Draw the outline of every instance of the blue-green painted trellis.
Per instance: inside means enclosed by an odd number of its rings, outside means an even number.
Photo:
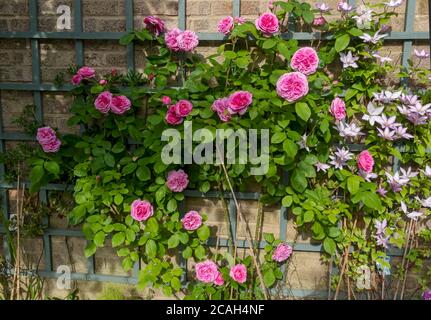
[[[42,92],[63,92],[71,89],[70,84],[59,88],[51,84],[41,83],[39,39],[70,39],[75,41],[76,65],[84,65],[84,40],[118,40],[126,33],[120,32],[84,32],[82,28],[82,0],[73,0],[74,31],[68,32],[41,32],[37,30],[38,20],[38,0],[29,0],[30,27],[28,32],[0,32],[0,39],[30,39],[32,58],[32,83],[0,83],[0,108],[1,106],[1,90],[32,91],[36,108],[36,119],[43,124]],[[425,41],[429,39],[429,32],[415,32],[413,27],[416,7],[416,0],[407,0],[404,32],[392,32],[386,41],[400,41],[404,42],[402,64],[406,65],[412,49],[413,41]],[[43,249],[45,269],[39,272],[44,277],[57,278],[58,274],[53,270],[53,263],[51,245],[51,236],[83,237],[82,231],[50,228],[48,219],[45,223],[47,227],[43,237]],[[94,256],[88,259],[88,273],[71,273],[72,280],[104,281],[133,284],[137,283],[137,274],[140,268],[139,263],[135,265],[132,276],[120,276],[96,274]],[[4,183],[3,179],[5,171],[4,165],[0,163],[0,193],[3,215],[7,220],[9,212],[8,190],[15,188],[17,186]],[[4,153],[6,141],[33,141],[34,138],[21,133],[11,133],[3,131],[3,123],[0,111],[0,152]],[[300,289],[289,289],[285,294],[298,297],[309,296],[326,297],[329,291],[319,291]],[[228,205],[229,215],[232,225],[233,236],[236,240],[236,208],[231,194],[225,192],[224,197],[229,201]],[[134,0],[125,0],[126,32],[133,30]],[[186,0],[178,0],[178,25],[180,29],[186,29]],[[311,40],[319,37],[318,33],[289,32],[282,37],[303,40]],[[47,203],[49,191],[65,191],[65,185],[49,185],[42,189],[39,195],[41,202]],[[281,206],[280,215],[280,236],[282,240],[286,240],[287,223],[287,209]],[[321,252],[321,245],[297,243],[293,245],[295,251],[304,252]],[[220,198],[219,192],[209,192],[204,194],[193,190],[185,191],[185,197],[196,198]],[[127,65],[129,69],[135,69],[135,51],[134,44],[130,43],[127,48]],[[223,41],[223,35],[219,33],[198,33],[200,41]],[[236,193],[237,198],[241,200],[259,200],[260,193]],[[241,0],[233,0],[233,16],[239,16]],[[218,247],[229,247],[228,239],[219,239]],[[249,244],[243,240],[239,240],[236,245],[240,248],[246,248]],[[401,254],[398,250],[390,250],[389,254],[393,256]],[[216,245],[216,239],[210,239],[209,245]],[[265,242],[258,243],[260,248],[264,248]],[[7,255],[7,249],[6,240],[3,249]],[[0,225],[0,233],[4,233],[4,228]],[[349,4],[354,4],[356,0],[349,0]],[[282,178],[286,182],[287,176]]]

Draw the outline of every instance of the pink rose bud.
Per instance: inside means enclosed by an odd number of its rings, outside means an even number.
[[[78,85],[82,82],[83,78],[78,74],[77,74],[73,76],[71,80],[71,83],[74,85]]]
[[[222,33],[226,35],[230,34],[230,33],[234,28],[234,18],[230,16],[227,16],[219,21],[218,26],[218,32]]]
[[[293,72],[291,73],[287,73],[281,76],[278,81],[276,86],[277,94],[289,102],[293,102],[298,100],[307,95],[309,90],[308,82],[307,77],[303,74],[299,72]]]
[[[118,72],[117,69],[113,68],[111,71],[111,76],[116,76]]]
[[[224,284],[224,280],[222,275],[219,271],[218,274],[214,282],[215,285],[220,286]]]
[[[313,48],[309,47],[304,47],[296,51],[292,57],[291,62],[291,67],[296,71],[298,71],[306,75],[309,75],[315,73],[318,67],[319,63],[319,59],[316,52]]]
[[[108,91],[106,91],[99,94],[99,95],[96,99],[94,104],[96,109],[105,114],[109,112],[111,109],[111,105],[113,97],[111,93]]]
[[[278,32],[279,30],[279,21],[277,17],[273,13],[269,12],[264,12],[255,22],[256,28],[262,32],[265,36],[269,36],[274,34]]]
[[[290,256],[292,252],[292,247],[285,243],[280,243],[276,248],[273,254],[272,259],[277,262],[282,262],[288,259]]]
[[[189,183],[188,176],[183,170],[179,170],[177,171],[172,171],[168,173],[167,181],[166,184],[169,189],[173,192],[180,192],[184,191],[187,187]]]
[[[143,200],[145,201],[139,200],[134,200],[131,206],[131,215],[134,220],[139,221],[139,222],[148,220],[152,215],[153,215],[154,211],[153,207],[150,202]]]
[[[189,211],[181,220],[181,221],[185,230],[192,231],[197,230],[202,224],[202,218],[200,214],[196,211]]]
[[[244,264],[237,264],[230,269],[230,277],[235,281],[242,284],[243,283],[245,283],[247,279],[247,270]]]
[[[170,105],[172,101],[170,97],[166,96],[163,96],[162,99],[162,103],[165,105]]]
[[[363,150],[359,155],[357,160],[358,168],[363,171],[367,173],[371,173],[373,169],[374,164],[374,160],[372,156],[368,150]]]
[[[325,18],[323,16],[319,16],[314,19],[312,24],[314,25],[312,26],[319,27],[324,26],[327,22]]]
[[[89,67],[83,67],[78,70],[78,75],[79,75],[84,79],[90,79],[95,77],[95,70],[93,68]]]
[[[175,109],[175,104],[174,106],[170,106],[167,112],[165,119],[168,124],[173,125],[178,125],[182,123],[184,119],[185,118],[179,117],[177,115]]]
[[[219,274],[218,268],[216,264],[212,261],[210,260],[206,260],[206,261],[198,263],[195,266],[196,278],[200,281],[206,283],[214,283],[216,280]]]
[[[253,102],[253,98],[252,93],[251,93],[247,91],[238,91],[230,95],[228,105],[228,110],[230,114],[237,114],[241,115],[245,114],[248,108],[252,103]]]
[[[331,106],[329,112],[333,115],[335,119],[339,121],[343,120],[346,116],[346,111],[345,104],[343,100],[337,97],[332,101]]]
[[[107,80],[103,79],[102,78],[99,82],[99,85],[105,86],[107,84]]]
[[[236,24],[241,25],[245,23],[246,21],[246,19],[242,17],[235,17],[234,20]]]
[[[131,109],[131,101],[125,96],[115,96],[117,97],[113,97],[111,103],[111,111],[116,114],[121,115]]]
[[[151,72],[148,76],[149,81],[153,81],[155,77],[156,76],[152,73]]]
[[[182,118],[186,117],[192,112],[193,108],[193,106],[191,102],[187,100],[181,100],[174,106],[175,108],[175,112],[177,116],[178,117]]]

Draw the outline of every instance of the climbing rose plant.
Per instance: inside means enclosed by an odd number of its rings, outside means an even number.
[[[281,203],[293,217],[296,228],[310,233],[312,239],[321,243],[324,253],[321,259],[339,265],[340,275],[331,277],[336,296],[341,283],[347,279],[355,281],[361,276],[361,266],[366,266],[380,279],[369,288],[348,288],[348,294],[367,290],[403,298],[407,271],[429,274],[421,261],[431,255],[429,247],[417,243],[430,243],[429,210],[431,203],[429,155],[425,150],[431,146],[431,95],[428,89],[430,73],[419,66],[429,53],[416,51],[407,68],[398,69],[381,51],[384,39],[390,32],[390,19],[396,15],[392,9],[397,3],[351,6],[342,0],[333,10],[341,12],[341,18],[328,23],[325,17],[332,10],[325,4],[311,5],[294,1],[271,1],[267,11],[251,22],[239,17],[224,17],[216,28],[227,37],[215,54],[205,58],[195,53],[200,40],[192,30],[166,29],[163,21],[156,17],[145,17],[146,28],[129,33],[119,41],[124,44],[143,41],[146,61],[144,72],[121,75],[114,71],[101,77],[90,67],[74,68],[72,79],[74,100],[69,125],[81,127],[81,135],[66,135],[47,127],[39,129],[37,137],[41,146],[31,161],[31,188],[34,192],[47,183],[66,182],[72,185],[76,204],[69,216],[70,224],[80,224],[89,243],[85,250],[85,256],[91,256],[109,240],[120,256],[125,270],[130,270],[139,260],[144,264],[139,276],[139,286],[161,288],[166,295],[182,293],[186,299],[251,299],[275,296],[282,297],[288,268],[283,267],[294,253],[292,245],[265,233],[264,256],[259,258],[257,247],[251,244],[258,261],[251,255],[239,256],[232,238],[229,252],[209,250],[207,245],[214,230],[207,225],[205,211],[181,211],[185,189],[229,191],[228,182],[237,190],[246,191],[249,184],[258,184],[262,193],[259,203],[265,205]],[[195,127],[209,129],[270,129],[269,169],[264,175],[252,176],[250,164],[226,164],[229,182],[220,165],[165,165],[160,158],[165,143],[161,138],[164,129],[175,128],[183,132],[184,120],[192,121]],[[305,46],[283,36],[291,25],[320,34],[325,40],[313,40]],[[390,250],[406,248],[400,264],[391,266],[387,259]],[[398,285],[385,293],[383,287],[387,270],[398,276]],[[192,273],[186,284],[181,281],[186,271],[178,258],[185,260]],[[421,292],[429,292],[430,278],[423,277],[419,280]],[[289,178],[287,184],[282,181],[283,174]],[[261,230],[257,230],[255,240],[259,240]]]

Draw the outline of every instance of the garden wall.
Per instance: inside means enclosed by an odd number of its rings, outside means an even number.
[[[83,31],[94,32],[124,32],[126,28],[125,8],[122,0],[82,0]],[[32,82],[32,52],[29,40],[9,39],[0,39],[0,82]],[[328,267],[320,261],[320,254],[316,252],[294,252],[287,279],[291,287],[306,290],[328,290]],[[232,0],[188,0],[186,4],[186,25],[188,29],[200,32],[216,32],[218,20],[233,11]],[[114,68],[121,72],[127,71],[126,47],[119,45],[116,41],[100,40],[96,41],[84,40],[84,64],[94,67],[98,73],[105,73]],[[41,76],[43,83],[52,83],[58,74],[75,62],[74,40],[40,40]],[[83,255],[85,240],[71,237],[67,238],[52,236],[53,271],[61,264],[71,265],[73,272],[87,273],[87,261]],[[66,126],[71,99],[65,92],[42,92],[44,124],[57,128],[63,133],[77,130]],[[178,25],[178,0],[134,0],[135,28],[143,26],[143,17],[149,15],[157,15],[166,21],[169,29]],[[22,132],[22,128],[12,123],[13,119],[20,115],[26,105],[33,104],[33,93],[25,91],[13,91],[1,90],[0,96],[3,132]],[[30,25],[28,0],[0,0],[0,31],[28,31]],[[209,221],[220,238],[226,238],[226,228],[223,216],[223,207],[221,201],[198,199],[188,199],[186,203],[187,209],[198,209],[208,214]],[[55,31],[57,17],[56,8],[61,4],[69,5],[74,10],[72,0],[40,0],[39,4],[38,29],[42,31]],[[97,251],[95,262],[96,273],[119,275],[126,275],[114,250],[106,248]],[[80,288],[80,298],[96,298],[107,297],[115,290],[103,283],[78,281],[73,284]],[[40,260],[39,268],[44,269],[44,259],[39,260],[43,250],[42,238],[25,240],[24,253],[27,260],[34,266]],[[264,208],[264,232],[272,232],[279,237],[280,210],[279,206]],[[241,0],[241,16],[254,20],[258,13],[266,11],[267,0]],[[414,31],[428,31],[428,0],[418,0],[415,14]],[[254,232],[258,207],[255,201],[243,201],[241,205],[250,224],[250,229]],[[289,219],[286,237],[288,242],[309,243],[309,237],[304,234],[298,235],[294,227],[293,220]],[[399,64],[403,55],[401,42],[391,41],[385,46],[387,53]],[[406,4],[395,10],[401,14],[392,24],[393,31],[403,31]],[[46,293],[51,296],[64,297],[68,291],[56,289],[55,280],[47,280]],[[133,286],[125,287],[121,285],[119,290],[128,297],[136,297],[151,298],[148,292],[135,292]],[[142,70],[144,63],[143,47],[136,45],[136,70]],[[199,49],[202,54],[207,55],[214,51],[217,44],[212,42],[203,42]],[[67,228],[66,220],[55,217],[51,217],[50,228]],[[11,215],[15,210],[16,191],[12,190],[9,193]],[[414,43],[414,48],[428,49],[427,41]],[[14,147],[16,142],[6,142],[6,150]],[[337,1],[329,0],[330,7],[335,8]],[[239,229],[239,238],[243,240],[244,236]],[[334,19],[337,14],[336,10],[332,10]],[[1,237],[0,248],[3,248]],[[74,26],[72,18],[72,31]]]

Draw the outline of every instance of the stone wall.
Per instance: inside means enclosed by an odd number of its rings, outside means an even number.
[[[7,39],[0,39],[0,82],[32,82],[32,56],[29,40]],[[83,0],[83,30],[90,32],[108,31],[113,32],[125,31],[126,22],[124,4],[123,0]],[[326,290],[328,281],[328,266],[321,262],[319,253],[296,252],[292,257],[287,280],[290,287],[299,289]],[[218,19],[232,13],[232,0],[187,0],[186,23],[188,29],[201,32],[216,32]],[[62,72],[75,62],[74,42],[70,40],[40,40],[41,74],[43,83],[52,83],[58,73]],[[84,43],[84,60],[86,65],[91,65],[100,73],[109,72],[113,67],[124,73],[127,69],[126,48],[115,41],[86,41]],[[87,272],[87,260],[83,257],[84,239],[78,238],[52,237],[52,250],[54,271],[61,264],[71,265],[74,272]],[[174,0],[134,0],[135,28],[143,27],[143,17],[150,15],[157,15],[166,21],[169,29],[178,25],[178,2]],[[75,281],[73,285],[80,288],[80,297],[84,299],[95,298],[107,298],[115,294],[130,298],[137,297],[146,299],[161,296],[156,292],[134,290],[134,286],[112,285],[95,282]],[[45,124],[58,128],[63,132],[73,131],[77,128],[67,128],[66,122],[70,115],[69,110],[71,99],[66,93],[43,93],[42,98]],[[4,132],[21,132],[23,129],[12,123],[26,105],[33,104],[33,92],[0,91],[0,100]],[[29,17],[28,0],[0,0],[0,31],[29,31]],[[215,235],[222,238],[227,236],[223,207],[221,201],[188,199],[187,209],[197,209],[207,213]],[[38,31],[55,31],[57,17],[56,8],[61,4],[69,5],[74,10],[72,0],[38,0]],[[97,251],[95,259],[96,272],[103,274],[126,275],[113,249],[108,247]],[[40,261],[39,268],[44,268],[44,259],[39,259],[43,249],[42,239],[27,239],[23,253],[28,262],[34,266]],[[258,13],[266,12],[267,0],[241,0],[241,15],[251,20],[255,19]],[[414,31],[428,31],[428,0],[417,0]],[[279,237],[279,207],[264,208],[264,232],[272,232]],[[243,201],[242,206],[253,233],[256,225],[257,204],[252,201]],[[307,234],[298,234],[290,216],[286,236],[288,241],[309,243],[310,239]],[[388,42],[385,50],[398,64],[401,58],[402,44],[398,42]],[[46,279],[46,294],[50,296],[64,297],[69,292],[57,288],[53,279]],[[394,31],[402,31],[404,24],[405,4],[395,10],[401,14],[392,24]],[[142,70],[144,63],[144,47],[136,45],[136,69]],[[209,54],[214,51],[217,44],[205,41],[199,48],[200,53]],[[66,220],[53,217],[50,222],[52,228],[67,228]],[[10,191],[11,213],[13,213],[16,192]],[[428,48],[427,41],[414,43],[415,48]],[[326,1],[334,8],[337,0]],[[244,240],[244,235],[239,229],[239,238]],[[7,143],[6,148],[13,148],[14,144]],[[332,19],[338,17],[334,9]],[[72,30],[74,30],[74,22],[72,13]],[[0,236],[0,251],[3,239]],[[311,4],[317,1],[307,0]],[[376,3],[382,1],[372,0]]]

